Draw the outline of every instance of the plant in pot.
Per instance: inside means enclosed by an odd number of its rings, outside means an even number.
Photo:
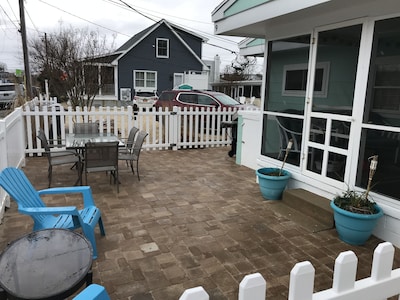
[[[352,245],[363,245],[370,238],[379,218],[383,216],[383,210],[374,201],[370,199],[369,194],[371,187],[372,180],[376,170],[378,161],[378,156],[374,154],[371,159],[367,189],[363,192],[359,192],[352,190],[347,190],[341,195],[336,196],[330,204],[334,212],[335,225],[340,239],[345,242]]]
[[[281,199],[284,190],[291,176],[291,173],[283,169],[284,165],[294,142],[290,139],[287,146],[285,156],[283,160],[281,168],[277,168],[269,167],[257,169],[256,172],[258,179],[260,190],[264,199],[271,200],[277,200]]]

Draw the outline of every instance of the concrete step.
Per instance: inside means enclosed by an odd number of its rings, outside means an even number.
[[[289,189],[284,191],[282,199],[282,203],[290,209],[288,211],[292,210],[291,214],[291,218],[295,221],[307,227],[314,232],[333,228],[334,226],[333,212],[330,206],[330,199],[325,198],[303,189]]]

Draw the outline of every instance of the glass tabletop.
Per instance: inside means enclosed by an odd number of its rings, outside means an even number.
[[[124,143],[121,141],[119,139],[116,135],[112,134],[104,133],[99,133],[95,134],[92,133],[88,134],[66,134],[66,148],[72,149],[80,148],[84,148],[86,143],[91,142],[89,143],[104,142],[113,142],[118,141],[120,147],[124,147]]]
[[[69,295],[79,288],[91,269],[92,261],[92,248],[90,242],[83,236],[73,231],[62,229],[46,229],[33,232],[19,238],[11,243],[0,255],[0,285],[12,299],[39,299],[66,298],[61,296]]]

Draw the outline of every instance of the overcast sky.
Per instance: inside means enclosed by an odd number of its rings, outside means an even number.
[[[223,0],[126,0],[122,2],[118,0],[69,0],[65,1],[45,0],[25,0],[25,15],[28,39],[49,33],[57,32],[60,26],[67,28],[71,25],[78,28],[87,28],[107,35],[107,39],[110,43],[114,40],[116,49],[131,37],[154,23],[151,19],[157,21],[163,18],[175,24],[197,33],[209,39],[208,43],[238,52],[237,42],[244,38],[213,35],[213,24],[211,20],[211,13]],[[0,5],[0,63],[6,64],[9,72],[19,68],[23,69],[23,59],[21,41],[19,31],[19,0],[1,0]],[[216,54],[220,55],[222,68],[230,63],[236,56],[230,52],[215,46],[204,44],[202,59],[212,60]],[[127,7],[124,3],[129,4],[133,9]]]

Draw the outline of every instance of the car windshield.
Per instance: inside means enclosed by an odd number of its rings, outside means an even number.
[[[240,103],[234,99],[227,95],[222,93],[217,93],[212,95],[219,100],[219,101],[225,105],[233,106],[238,105],[240,105]]]

